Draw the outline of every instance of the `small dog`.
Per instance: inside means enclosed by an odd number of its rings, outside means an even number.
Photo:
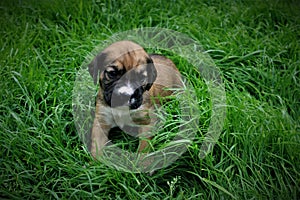
[[[156,118],[150,116],[148,111],[154,110],[154,104],[160,105],[160,101],[158,97],[166,97],[172,94],[172,90],[167,90],[164,88],[175,88],[182,87],[182,82],[180,73],[173,62],[169,59],[163,56],[154,54],[147,54],[143,48],[134,42],[128,41],[120,41],[112,44],[95,57],[88,67],[95,84],[99,81],[100,87],[96,99],[96,107],[95,116],[92,129],[91,137],[90,152],[95,159],[102,154],[102,149],[108,142],[108,135],[111,128],[116,127],[123,128],[133,122],[139,125],[138,132],[140,134],[149,132],[151,125],[155,124]],[[147,141],[152,137],[150,136],[146,139],[140,139],[138,152],[142,152],[146,150],[149,145]],[[132,115],[125,114],[126,110],[135,113]]]

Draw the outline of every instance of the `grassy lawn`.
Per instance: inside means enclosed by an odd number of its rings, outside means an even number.
[[[265,1],[224,1],[220,0],[188,1],[100,1],[72,1],[5,0],[0,2],[0,89],[0,198],[17,199],[206,199],[294,199],[300,198],[300,22],[300,3],[296,1],[273,0]],[[212,152],[202,159],[198,156],[202,142],[201,135],[197,136],[186,152],[170,166],[157,171],[151,176],[144,173],[129,173],[116,170],[98,162],[93,161],[77,133],[73,118],[72,95],[76,74],[88,54],[102,41],[115,33],[142,27],[159,27],[178,31],[199,42],[208,53],[221,71],[226,91],[226,118],[222,132]],[[207,133],[207,122],[210,118],[209,96],[200,77],[190,72],[176,54],[169,57],[174,59],[182,73],[190,74],[188,78],[196,88],[199,107],[206,108],[200,116],[198,132]]]

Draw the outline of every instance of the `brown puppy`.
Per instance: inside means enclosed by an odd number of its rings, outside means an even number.
[[[92,130],[90,150],[93,157],[96,158],[101,155],[101,150],[108,142],[108,134],[111,128],[118,127],[123,128],[128,125],[132,125],[132,122],[139,125],[138,131],[140,134],[149,132],[150,128],[155,122],[155,117],[149,116],[149,111],[154,109],[154,103],[159,104],[159,99],[154,97],[166,97],[173,93],[169,90],[165,90],[165,88],[173,88],[182,86],[180,74],[173,62],[167,58],[159,55],[148,55],[143,48],[137,44],[130,41],[121,41],[112,44],[95,57],[93,61],[89,64],[89,71],[95,83],[99,80],[100,86],[96,100],[96,111]],[[145,150],[148,145],[147,140],[140,140],[139,152]],[[128,115],[128,109],[134,115]]]

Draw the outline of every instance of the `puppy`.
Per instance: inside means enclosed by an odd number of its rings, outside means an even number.
[[[116,127],[122,128],[133,123],[138,125],[138,135],[149,132],[151,127],[155,124],[156,119],[150,114],[154,109],[154,104],[160,105],[160,97],[166,97],[172,94],[172,90],[166,90],[166,88],[176,88],[182,86],[181,75],[173,62],[169,59],[160,55],[148,55],[143,48],[134,42],[128,41],[120,41],[110,45],[94,58],[88,67],[95,84],[99,81],[99,90],[96,99],[96,107],[95,116],[93,124],[91,136],[90,151],[94,158],[101,156],[103,147],[108,143],[108,135],[111,128]],[[148,140],[152,138],[149,135],[147,139],[140,139],[140,143],[138,152],[143,152],[148,150]],[[132,115],[127,113],[135,113]]]

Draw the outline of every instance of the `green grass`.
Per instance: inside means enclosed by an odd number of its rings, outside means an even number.
[[[0,72],[1,76],[0,87],[0,142],[0,197],[12,199],[84,199],[88,198],[103,199],[281,199],[297,199],[300,195],[300,106],[299,102],[300,90],[300,37],[300,4],[296,1],[240,1],[223,1],[219,0],[207,1],[138,1],[32,1],[0,1],[0,8]],[[186,34],[200,43],[221,70],[226,88],[227,113],[223,131],[212,152],[202,160],[198,157],[202,141],[201,133],[197,136],[184,155],[169,167],[160,170],[151,175],[120,172],[98,162],[93,161],[77,134],[73,119],[72,94],[76,74],[85,58],[100,42],[115,33],[141,27],[158,27],[171,29]],[[188,78],[196,88],[199,106],[208,110],[201,113],[198,132],[205,133],[210,116],[209,104],[210,98],[200,78],[189,69],[183,67],[184,61],[175,55],[171,55],[183,73],[189,74]]]

